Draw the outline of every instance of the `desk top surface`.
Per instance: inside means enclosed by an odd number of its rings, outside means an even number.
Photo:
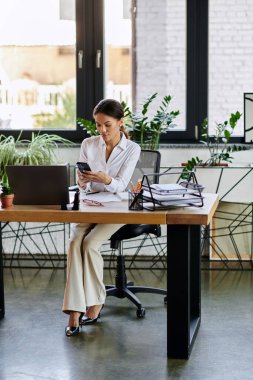
[[[205,225],[209,224],[218,205],[218,194],[204,194],[204,206],[200,208],[196,207],[185,207],[168,210],[146,211],[148,210],[138,211],[132,211],[128,210],[128,202],[126,201],[105,203],[105,206],[83,206],[79,211],[70,211],[60,210],[60,206],[39,206],[15,205],[10,208],[4,209],[0,209],[0,222],[46,222],[79,223],[83,222],[96,223],[134,224],[190,224]]]

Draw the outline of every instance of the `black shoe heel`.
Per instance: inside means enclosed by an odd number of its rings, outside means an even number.
[[[78,334],[79,332],[79,326],[75,327],[70,326],[66,326],[65,331],[65,335],[68,337],[70,337]]]
[[[65,329],[65,335],[68,337],[70,337],[78,334],[79,332],[79,326],[81,327],[82,329],[82,320],[84,313],[81,313],[79,317],[79,324],[80,325],[75,327],[71,326],[66,326]]]
[[[97,316],[99,317],[93,318],[86,317],[84,316],[81,323],[81,326],[86,325],[92,324],[96,323],[99,318],[100,318],[100,314]]]
[[[81,321],[80,326],[84,325],[88,325],[96,323],[99,318],[101,318],[101,312],[104,306],[105,305],[102,305],[101,309],[97,317],[95,318],[91,318],[87,317],[84,315],[81,319]]]

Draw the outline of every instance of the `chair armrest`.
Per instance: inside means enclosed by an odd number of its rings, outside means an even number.
[[[69,191],[77,191],[79,189],[78,185],[73,185],[75,186],[70,186],[69,189]]]

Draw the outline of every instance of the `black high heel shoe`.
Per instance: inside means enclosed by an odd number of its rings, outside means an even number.
[[[70,326],[66,326],[65,329],[65,335],[68,337],[70,337],[78,334],[79,332],[79,327],[80,326],[82,328],[82,319],[84,315],[84,313],[81,313],[79,317],[79,321],[79,326]]]
[[[84,315],[82,316],[80,325],[82,326],[83,325],[87,325],[96,323],[97,321],[101,316],[101,312],[104,306],[104,304],[103,304],[97,317],[95,318],[90,318]]]

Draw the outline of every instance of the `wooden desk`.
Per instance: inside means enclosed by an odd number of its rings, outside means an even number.
[[[209,224],[218,205],[218,196],[214,194],[204,194],[204,206],[201,208],[189,207],[163,211],[129,211],[127,202],[115,202],[99,207],[87,207],[83,210],[73,211],[64,211],[55,206],[14,206],[8,209],[0,209],[0,222],[60,222],[67,223],[76,222],[132,224],[140,223],[147,224],[167,224],[167,283],[168,287],[167,300],[167,350],[169,358],[188,358],[190,353],[200,325],[201,311],[200,248],[200,226]],[[5,310],[4,301],[4,290],[1,224],[0,225],[0,318],[4,317]]]

